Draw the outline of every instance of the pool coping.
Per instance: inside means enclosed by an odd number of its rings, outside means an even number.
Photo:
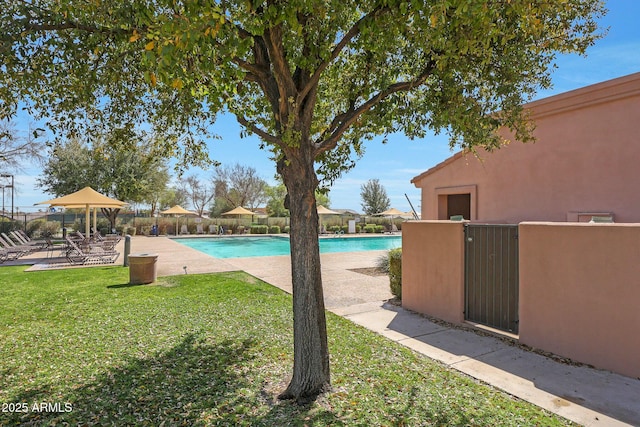
[[[162,235],[157,237],[165,237],[172,240],[177,240],[185,238],[230,238],[253,237],[275,237],[290,238],[290,235],[286,233],[274,234],[267,233],[265,234],[257,234],[246,233],[242,234],[226,234],[222,235],[216,234],[183,234],[175,236]],[[328,233],[319,235],[319,239],[332,238],[359,238],[388,237],[401,237],[401,232],[395,233],[359,233],[351,234],[347,233],[341,234],[334,234]],[[156,236],[144,236],[147,237],[154,237]]]

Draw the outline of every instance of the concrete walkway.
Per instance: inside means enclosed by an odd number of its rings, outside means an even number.
[[[372,277],[352,270],[375,266],[376,259],[385,251],[321,255],[325,304],[327,309],[352,321],[444,364],[584,426],[640,426],[640,380],[604,371],[561,363],[539,354],[523,350],[507,341],[461,328],[443,326],[417,314],[385,302],[391,298],[387,276]],[[158,276],[242,270],[286,291],[292,292],[289,256],[224,259],[216,259],[182,245],[175,240],[159,237],[134,236],[131,245],[131,253],[158,253]]]

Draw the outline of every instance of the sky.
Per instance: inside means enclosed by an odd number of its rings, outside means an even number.
[[[416,211],[420,212],[420,192],[410,181],[414,177],[443,161],[457,151],[449,148],[446,134],[432,135],[412,141],[400,134],[394,134],[388,137],[388,143],[383,145],[381,137],[369,142],[363,156],[357,163],[356,167],[342,176],[330,189],[330,208],[335,209],[350,209],[361,212],[360,187],[370,179],[379,179],[390,199],[391,206],[404,211],[410,211],[409,199]],[[601,27],[608,28],[608,33],[587,51],[587,56],[569,55],[559,56],[556,62],[558,68],[552,73],[553,89],[538,92],[536,100],[640,71],[640,27],[637,22],[640,12],[640,0],[606,0],[608,14],[600,20]],[[259,141],[257,137],[240,138],[240,127],[233,116],[219,116],[213,131],[221,137],[208,143],[211,158],[227,165],[239,164],[255,168],[260,176],[271,185],[275,183],[275,167],[267,151],[259,149]],[[36,187],[36,180],[42,170],[34,165],[27,165],[23,170],[14,172],[15,188],[14,202],[16,209],[25,212],[33,212],[46,207],[33,204],[54,197]],[[17,131],[25,133],[28,128],[28,118],[20,115],[15,123]],[[198,175],[207,180],[212,172],[194,169],[186,172],[187,176]],[[6,209],[10,210],[11,190],[5,189],[4,199]]]

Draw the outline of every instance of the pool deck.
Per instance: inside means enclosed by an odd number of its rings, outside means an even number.
[[[373,276],[351,271],[355,269],[375,267],[377,258],[386,251],[321,254],[324,296],[327,309],[428,357],[524,400],[585,426],[640,426],[640,380],[605,371],[563,363],[515,346],[507,341],[466,329],[435,323],[422,316],[387,302],[391,297],[388,276]],[[242,270],[287,292],[291,292],[290,256],[219,259],[207,255],[165,237],[134,236],[131,240],[131,253],[158,253],[157,276],[232,271]],[[51,268],[46,262],[52,259],[40,259],[34,254],[17,261],[1,265],[37,263],[31,269],[44,269]],[[115,265],[124,265],[121,256]],[[123,240],[116,249],[123,251]]]
[[[158,253],[158,276],[184,274],[184,266],[187,266],[187,273],[197,273],[231,271],[244,271],[289,293],[292,292],[290,256],[276,256],[220,259],[209,256],[179,243],[173,239],[136,236],[132,238],[131,253]],[[351,271],[351,269],[374,267],[377,259],[387,251],[366,251],[368,252],[330,253],[321,255],[323,287],[325,298],[325,307],[330,310],[364,303],[385,301],[392,297],[387,276],[371,276]]]

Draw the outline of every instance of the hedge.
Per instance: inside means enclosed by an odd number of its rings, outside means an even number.
[[[253,234],[267,234],[269,230],[269,227],[266,225],[261,225],[253,224],[255,225],[251,225],[250,233]]]
[[[389,267],[390,289],[392,294],[401,300],[402,294],[402,249],[400,248],[389,250]]]
[[[272,234],[279,234],[281,233],[280,226],[276,225],[274,225],[269,227],[269,233]]]

